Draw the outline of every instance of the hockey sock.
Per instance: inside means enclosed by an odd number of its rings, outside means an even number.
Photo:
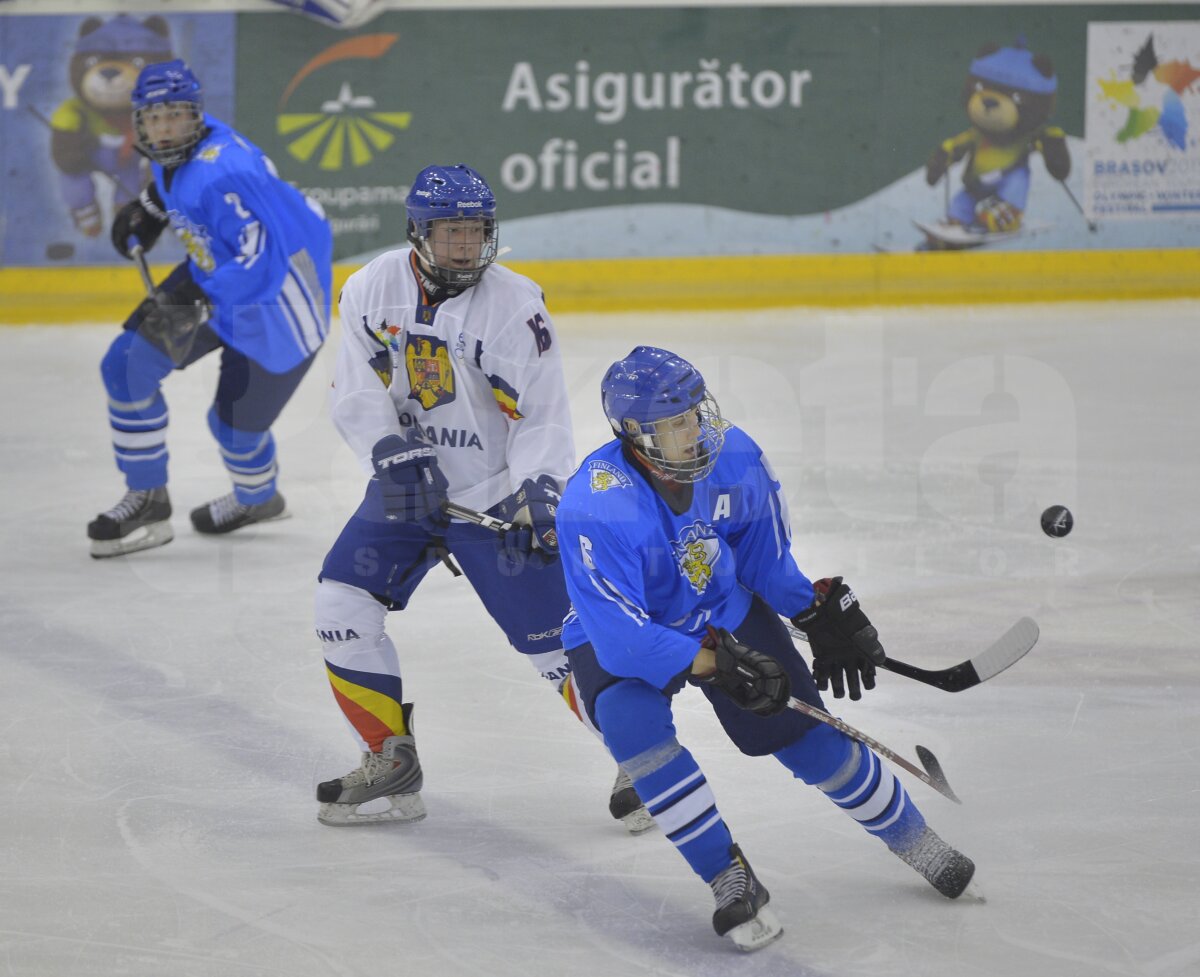
[[[777,752],[775,756],[800,779],[816,786],[838,806],[892,849],[903,849],[919,836],[925,827],[925,820],[900,782],[872,750],[831,727],[823,725],[811,730],[798,742]]]
[[[270,432],[249,432],[236,429],[221,421],[214,406],[208,413],[209,428],[219,445],[223,462],[232,479],[236,498],[244,505],[254,505],[265,501],[275,495],[278,470],[276,462],[275,442]]]
[[[674,739],[635,757],[620,762],[633,781],[634,788],[658,826],[700,877],[709,882],[729,865],[732,840],[729,830],[716,807],[714,795],[692,755]]]
[[[339,582],[323,581],[317,587],[316,610],[317,634],[322,642],[327,676],[336,700],[363,752],[379,753],[387,737],[405,735],[408,731],[402,707],[402,685],[397,652],[384,627],[385,609],[369,593]]]
[[[661,830],[706,883],[730,865],[731,834],[715,805],[715,798],[694,758],[675,738],[669,701],[660,691],[641,681],[625,680],[604,690],[596,699],[596,717],[612,755],[632,780],[635,790]]]
[[[570,673],[571,667],[564,648],[548,652],[524,655],[529,662],[542,677],[551,683],[572,713],[579,719],[586,729],[603,742],[603,736],[594,724],[579,700]]]
[[[101,373],[108,395],[108,412],[116,465],[125,476],[127,486],[131,489],[145,490],[166,485],[168,480],[168,451],[166,445],[166,433],[169,417],[167,405],[159,387],[161,379],[171,372],[172,366],[167,356],[131,330],[121,334],[111,345],[101,364]]]

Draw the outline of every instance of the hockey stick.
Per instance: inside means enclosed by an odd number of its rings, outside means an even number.
[[[972,658],[950,667],[938,670],[925,670],[890,657],[879,667],[899,675],[951,692],[958,692],[975,686],[993,677],[1017,662],[1029,652],[1037,642],[1040,633],[1037,623],[1028,617],[1023,617],[985,650]],[[788,631],[795,637],[807,641],[806,634],[788,624]]]
[[[895,753],[877,741],[839,719],[792,696],[788,701],[788,707],[830,726],[873,749],[876,753],[907,771],[955,803],[962,803],[950,787],[939,762],[930,750],[921,746],[914,748],[924,770]]]
[[[441,505],[446,515],[476,524],[499,534],[513,529],[512,524],[469,508],[461,506],[448,500]]]
[[[940,670],[925,670],[889,657],[881,667],[898,675],[951,692],[958,692],[975,686],[993,677],[1017,662],[1029,652],[1037,642],[1040,633],[1037,623],[1025,616],[981,653],[956,665]],[[511,524],[449,501],[442,505],[444,512],[451,517],[459,518],[499,533],[512,529]],[[807,635],[788,624],[788,630],[793,636],[807,641]]]
[[[141,243],[134,243],[129,248],[130,256],[137,266],[149,298],[156,299],[155,287]],[[131,237],[131,242],[137,239]]]

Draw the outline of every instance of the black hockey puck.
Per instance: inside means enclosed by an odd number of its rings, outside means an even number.
[[[48,259],[53,260],[65,260],[74,256],[75,252],[75,247],[72,243],[66,242],[55,242],[47,245],[45,252]]]
[[[1067,536],[1072,530],[1074,522],[1072,513],[1065,506],[1055,505],[1045,509],[1041,516],[1041,525],[1044,532],[1050,537],[1059,538]]]

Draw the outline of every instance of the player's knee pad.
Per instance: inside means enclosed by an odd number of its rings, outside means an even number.
[[[166,356],[147,342],[134,331],[123,331],[110,345],[101,362],[100,370],[103,382],[110,398],[124,404],[140,401],[157,393],[162,379],[172,371],[172,365]]]
[[[797,741],[773,754],[798,778],[810,785],[817,785],[824,789],[827,783],[838,785],[851,778],[859,765],[859,754],[855,741],[831,726],[819,724],[808,731]]]
[[[395,650],[385,631],[386,608],[368,592],[337,581],[323,580],[317,584],[314,600],[315,633],[321,642],[323,655],[328,662],[362,671],[394,671],[391,661],[395,658]]]
[[[596,699],[595,712],[597,723],[614,758],[622,765],[629,759],[643,754],[665,743],[675,742],[675,730],[669,700],[659,690],[645,682],[633,679],[624,679],[603,690]]]

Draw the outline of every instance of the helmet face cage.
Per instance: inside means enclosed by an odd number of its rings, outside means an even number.
[[[495,197],[481,174],[464,163],[450,166],[432,165],[417,174],[406,200],[408,219],[407,236],[436,282],[452,288],[465,288],[476,284],[497,255],[498,234],[495,217]]]
[[[178,166],[187,160],[204,135],[203,96],[201,84],[184,61],[177,59],[148,65],[140,72],[132,92],[133,118],[137,148],[147,157],[167,168]]]
[[[631,418],[623,419],[621,435],[641,454],[666,476],[678,483],[692,483],[702,480],[712,472],[722,447],[727,426],[714,397],[705,390],[699,402],[684,412],[654,421],[640,422]]]
[[[133,115],[137,144],[142,153],[165,168],[175,167],[186,161],[203,136],[204,127],[203,112],[200,104],[189,101],[159,102],[136,108]]]
[[[453,288],[464,288],[477,284],[486,268],[494,261],[497,255],[498,230],[494,218],[479,216],[443,217],[421,220],[409,219],[408,238],[433,276],[440,284]]]

